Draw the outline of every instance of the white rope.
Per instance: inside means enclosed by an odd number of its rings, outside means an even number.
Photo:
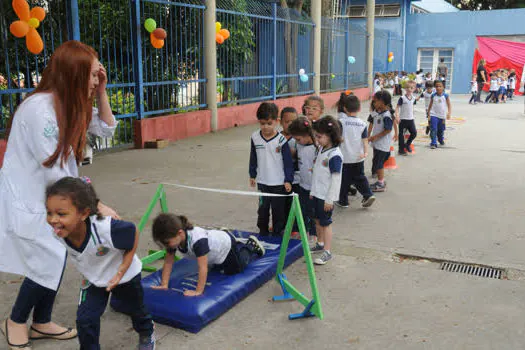
[[[210,192],[230,194],[249,196],[264,197],[286,197],[297,196],[297,193],[285,194],[287,195],[268,193],[256,192],[246,191],[232,190],[220,189],[188,186],[180,184],[170,183],[162,183],[162,185],[197,190]]]

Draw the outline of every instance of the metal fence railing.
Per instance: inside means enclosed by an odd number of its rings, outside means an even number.
[[[0,53],[5,59],[0,61],[0,137],[13,113],[22,100],[39,82],[43,69],[54,49],[64,41],[72,39],[80,40],[95,48],[108,73],[108,92],[112,109],[119,122],[115,137],[95,140],[99,149],[118,147],[130,144],[133,140],[132,123],[135,119],[183,112],[206,107],[204,29],[205,0],[28,0],[30,6],[45,6],[47,15],[38,29],[44,41],[44,51],[39,55],[29,54],[22,39],[14,38],[9,32],[9,24],[17,19],[9,0],[1,0],[0,5]],[[217,20],[230,31],[230,38],[217,47],[217,99],[219,106],[247,103],[313,93],[313,63],[314,25],[311,19],[303,13],[291,9],[279,7],[276,2],[256,0],[217,0]],[[324,19],[322,26],[321,92],[344,90],[366,85],[368,76],[366,64],[366,30],[361,26],[351,24],[348,18]],[[400,68],[402,53],[402,40],[394,38],[390,32],[376,31],[374,71],[396,70]],[[165,46],[160,50],[153,48],[143,23],[149,18],[153,18],[159,27],[167,31]],[[395,51],[396,59],[392,64],[387,64],[387,51]],[[307,80],[299,76],[299,70],[304,70]],[[349,55],[356,59],[353,64],[348,59]]]
[[[276,3],[269,3],[250,0],[219,0],[217,4],[217,20],[231,32],[231,38],[218,47],[217,58],[218,71],[219,105],[267,100],[288,96],[312,93],[312,66],[311,53],[313,49],[313,24],[310,19],[295,11],[278,7]],[[300,81],[298,71],[303,68],[309,77],[307,82]]]
[[[322,18],[322,25],[321,29],[322,41],[321,68],[321,92],[337,91],[366,86],[368,76],[366,66],[366,30],[358,26],[352,25],[349,18]]]

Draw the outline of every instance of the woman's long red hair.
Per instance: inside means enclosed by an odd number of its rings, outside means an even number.
[[[90,97],[89,84],[92,64],[94,59],[99,59],[95,49],[78,41],[67,41],[58,47],[51,57],[43,73],[42,78],[37,87],[32,93],[53,93],[54,104],[59,132],[58,143],[55,151],[42,165],[46,167],[53,167],[60,157],[61,167],[71,154],[75,156],[77,163],[82,162],[83,152],[86,141],[87,130],[92,118],[93,97]]]

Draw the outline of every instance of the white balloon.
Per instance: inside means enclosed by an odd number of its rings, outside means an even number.
[[[299,75],[304,75],[305,74],[305,70],[301,68],[299,71]]]

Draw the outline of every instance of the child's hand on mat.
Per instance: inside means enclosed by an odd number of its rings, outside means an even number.
[[[184,291],[184,296],[198,296],[202,294],[202,292],[199,292],[195,290],[188,290]]]
[[[250,178],[250,185],[251,187],[255,187],[256,185],[256,179],[254,178]]]
[[[118,271],[116,275],[110,280],[106,289],[107,292],[109,292],[118,285],[124,274],[120,271]]]
[[[334,206],[332,202],[332,204],[330,204],[326,202],[324,204],[324,210],[325,212],[329,212],[329,211],[333,210]]]
[[[166,285],[161,285],[157,286],[153,286],[150,288],[157,290],[167,290],[168,288],[168,286]]]
[[[286,182],[284,185],[286,192],[291,192],[292,190],[292,185],[290,183]]]

